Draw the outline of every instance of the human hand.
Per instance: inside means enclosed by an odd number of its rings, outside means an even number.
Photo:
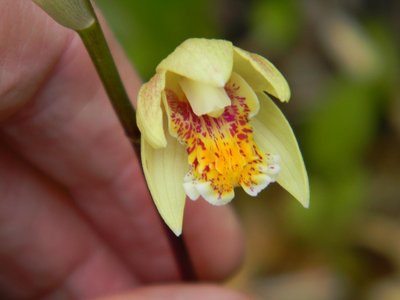
[[[0,295],[9,298],[79,299],[121,293],[109,299],[228,299],[243,299],[239,294],[214,286],[178,284],[163,286],[156,283],[179,280],[179,274],[160,220],[149,196],[140,170],[139,163],[110,105],[92,64],[78,36],[73,32],[58,25],[29,0],[2,0],[0,4],[0,247]],[[242,240],[239,227],[230,206],[212,207],[203,201],[187,202],[183,234],[197,272],[201,280],[222,280],[236,268],[242,253]],[[140,82],[116,43],[110,37],[109,41],[130,97],[135,99]]]

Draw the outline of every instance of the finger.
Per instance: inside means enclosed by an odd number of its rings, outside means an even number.
[[[79,216],[67,196],[54,183],[49,181],[27,166],[19,159],[0,144],[0,271],[0,293],[3,297],[15,299],[40,298],[51,295],[70,295],[66,298],[92,297],[131,288],[137,284],[137,280],[130,274],[128,270],[106,246],[98,239],[96,235]]]
[[[177,279],[177,272],[160,222],[144,187],[137,160],[133,156],[130,146],[107,100],[87,54],[76,35],[56,24],[29,1],[9,1],[0,2],[9,17],[6,21],[22,19],[25,26],[20,25],[12,32],[19,40],[9,36],[5,31],[1,37],[4,53],[12,52],[16,53],[7,61],[8,66],[3,74],[19,74],[11,77],[8,84],[2,84],[7,80],[0,80],[0,95],[6,92],[11,98],[15,93],[11,90],[35,90],[31,94],[36,95],[22,106],[17,104],[18,111],[13,107],[4,110],[17,112],[3,121],[1,130],[7,135],[10,143],[24,156],[38,167],[67,187],[77,203],[85,212],[106,238],[127,260],[133,269],[140,273],[143,280],[173,277]],[[123,77],[132,82],[139,81],[131,70],[125,66],[126,59],[122,67],[124,74],[128,69],[130,74]],[[19,78],[29,78],[24,82],[30,88],[18,85]],[[35,53],[56,52],[56,54],[32,55],[31,49],[35,49]],[[43,87],[44,81],[31,80],[37,77],[47,78],[47,84]],[[6,102],[13,104],[23,97],[16,97]],[[152,272],[161,265],[165,266],[159,272]],[[2,24],[1,28],[9,27],[10,24]],[[40,38],[34,34],[41,31]],[[36,68],[39,74],[31,73]],[[47,52],[47,45],[53,45]],[[48,72],[44,76],[39,72]],[[24,47],[20,46],[21,42],[25,43]]]
[[[71,37],[71,34],[58,34],[61,29],[51,25],[51,20],[49,19],[34,17],[35,8],[30,1],[17,1],[8,0],[0,2],[1,15],[0,24],[0,35],[1,39],[0,48],[0,93],[1,97],[0,106],[0,120],[4,119],[16,112],[20,108],[27,104],[36,92],[38,87],[46,80]]]
[[[214,280],[220,280],[224,279],[234,272],[242,263],[244,251],[243,247],[244,241],[242,231],[236,216],[231,210],[225,207],[217,206],[211,208],[207,202],[199,200],[200,201],[188,201],[186,205],[185,216],[185,226],[183,231],[196,271],[200,278],[206,278]]]
[[[40,11],[30,7],[30,13],[23,16],[28,24],[33,17],[36,23],[35,31],[43,32],[40,42],[43,46],[58,41],[53,38],[57,34],[60,45],[54,47],[58,52],[58,58],[50,61],[44,56],[39,65],[53,64],[52,71],[46,84],[37,85],[35,95],[29,103],[3,122],[2,130],[7,136],[10,143],[29,161],[67,187],[79,207],[81,207],[99,230],[144,281],[176,279],[178,275],[160,222],[145,188],[138,162],[134,157],[130,146],[111,108],[89,59],[78,38],[73,37],[66,51],[64,46],[70,38],[70,33],[54,24],[43,20],[48,18]],[[125,81],[129,82],[128,91],[131,95],[136,95],[138,79],[122,56],[117,57]],[[212,241],[232,231],[223,224],[215,228],[209,228],[207,222],[207,211],[215,208],[209,207],[204,214],[204,226],[197,235],[206,235]],[[19,36],[23,39],[31,33],[28,26],[20,28]],[[210,255],[209,265],[223,258]],[[33,5],[29,2],[18,0],[19,5]],[[204,276],[213,278],[213,274],[203,272]],[[230,214],[229,208],[225,207],[220,210]],[[33,69],[38,62],[33,63],[27,58]],[[21,14],[14,12],[16,18]],[[235,249],[226,249],[227,253]],[[229,261],[234,266],[236,261]],[[6,46],[10,40],[5,39]],[[116,44],[111,43],[114,49]],[[27,75],[22,72],[20,76]]]
[[[201,300],[205,299],[210,300],[248,300],[252,298],[234,291],[211,285],[204,285],[175,285],[155,286],[144,288],[140,288],[132,292],[110,296],[97,299],[100,300],[154,300],[158,299],[173,300],[186,299],[197,300]]]

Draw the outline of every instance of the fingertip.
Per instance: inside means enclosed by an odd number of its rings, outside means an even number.
[[[225,279],[234,273],[240,266],[242,262],[244,254],[244,241],[243,232],[238,219],[232,207],[228,205],[216,207],[200,199],[197,201],[188,201],[186,205],[183,235],[193,261],[197,274],[200,279],[209,280],[221,280]]]

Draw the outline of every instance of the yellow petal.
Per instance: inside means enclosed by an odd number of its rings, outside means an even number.
[[[166,147],[167,144],[163,127],[163,113],[161,105],[161,93],[165,86],[165,72],[159,72],[152,77],[149,82],[143,84],[138,94],[137,109],[137,124],[145,140],[154,148],[159,148]]]
[[[198,116],[208,114],[212,114],[213,117],[218,117],[223,111],[225,107],[231,104],[231,100],[226,93],[224,87],[217,87],[197,81],[192,80],[187,78],[182,78],[179,83],[184,93],[187,98],[194,113]]]
[[[193,38],[185,41],[179,46],[166,58],[158,65],[157,70],[165,70],[173,72],[188,78],[215,86],[223,87],[228,80],[232,71],[233,61],[233,47],[230,41]]]
[[[142,137],[141,145],[142,163],[146,180],[153,199],[158,210],[162,218],[171,230],[179,237],[182,231],[183,215],[186,197],[183,185],[183,180],[185,175],[188,171],[187,155],[183,146],[178,143],[175,139],[167,135],[168,146],[160,149],[154,149]]]
[[[274,96],[283,102],[288,102],[290,97],[290,90],[287,81],[271,62],[259,55],[251,53],[236,47],[234,47],[234,71],[241,75],[254,90],[256,92],[260,92],[264,91]]]
[[[280,162],[281,170],[277,178],[277,182],[298,200],[305,207],[309,207],[309,185],[308,178],[303,159],[293,132],[288,122],[280,110],[266,94],[258,93],[260,104],[260,110],[257,116],[250,120],[254,130],[254,138],[258,146],[266,152],[276,154],[280,156]]]

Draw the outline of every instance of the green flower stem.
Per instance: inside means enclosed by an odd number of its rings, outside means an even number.
[[[81,38],[93,62],[114,109],[124,129],[126,134],[130,139],[134,147],[136,152],[140,151],[138,146],[140,143],[140,132],[136,124],[136,117],[134,109],[130,101],[114,62],[103,33],[97,19],[96,19],[91,26],[85,29],[77,31]]]
[[[96,16],[94,21],[89,27],[77,31],[81,38],[94,64],[115,111],[138,157],[140,158],[140,132],[137,126],[135,111],[130,101],[122,82],[101,28]],[[195,281],[197,278],[186,246],[182,237],[176,237],[163,222],[165,231],[168,238],[178,266],[182,280],[187,281]],[[94,10],[93,15],[95,16]]]

